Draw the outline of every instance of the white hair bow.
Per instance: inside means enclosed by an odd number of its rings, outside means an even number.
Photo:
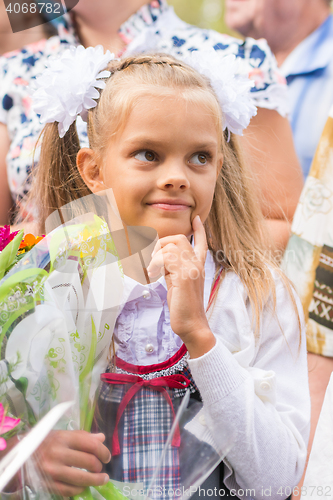
[[[62,138],[79,114],[85,121],[87,117],[87,110],[96,106],[100,95],[97,89],[104,89],[106,83],[100,79],[109,77],[111,73],[104,69],[110,61],[115,59],[114,54],[104,50],[102,46],[85,48],[81,46],[68,48],[57,58],[49,58],[46,71],[35,80],[35,90],[33,94],[33,109],[40,114],[41,123],[58,122],[59,134]],[[230,132],[240,135],[247,126],[257,110],[250,95],[250,90],[253,84],[248,77],[240,74],[239,62],[234,55],[222,56],[213,49],[194,51],[180,58],[185,62],[209,79],[219,101],[222,110],[224,131],[227,127],[230,136]]]
[[[221,106],[223,118],[223,130],[228,129],[230,138],[230,132],[238,135],[242,135],[243,131],[249,124],[251,118],[257,114],[257,109],[250,95],[250,90],[254,84],[248,77],[240,73],[240,62],[235,55],[222,56],[213,49],[207,50],[200,50],[191,52],[181,58],[184,62],[209,79]]]
[[[102,46],[84,48],[83,46],[67,48],[58,58],[49,58],[47,68],[41,76],[37,77],[34,84],[33,103],[33,110],[40,115],[41,123],[49,123],[58,122],[59,134],[62,138],[79,114],[86,121],[87,115],[87,110],[96,106],[100,95],[97,89],[103,89],[106,83],[100,79],[109,77],[111,73],[104,69],[111,60],[115,59],[114,54],[104,50]]]

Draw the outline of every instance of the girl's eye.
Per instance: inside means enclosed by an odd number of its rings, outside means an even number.
[[[135,156],[135,158],[140,161],[147,162],[152,162],[156,160],[156,154],[151,151],[147,150],[139,152]]]
[[[206,165],[208,161],[208,157],[207,154],[201,153],[200,153],[193,155],[191,158],[191,162],[197,165]]]

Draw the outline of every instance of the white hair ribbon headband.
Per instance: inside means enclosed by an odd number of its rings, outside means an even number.
[[[233,55],[222,56],[212,48],[209,50],[188,52],[188,55],[181,57],[181,60],[208,78],[221,106],[223,118],[223,131],[227,128],[230,136],[230,132],[238,135],[242,135],[243,131],[249,124],[251,118],[257,114],[257,109],[250,95],[250,90],[255,83],[246,76],[240,74],[240,61]]]
[[[58,58],[49,58],[45,72],[35,80],[33,99],[33,110],[39,114],[42,123],[49,123],[58,122],[59,136],[63,137],[78,115],[86,120],[88,110],[96,106],[100,94],[97,89],[103,89],[106,84],[102,79],[107,78],[112,74],[104,69],[110,61],[115,59],[114,54],[104,50],[102,46],[85,48],[81,46],[67,48]],[[250,90],[253,84],[246,76],[240,74],[239,67],[239,62],[234,55],[222,56],[213,49],[202,51],[193,51],[181,59],[187,64],[209,79],[221,106],[223,118],[223,130],[227,128],[230,136],[230,132],[241,135],[257,111],[250,94]]]
[[[102,79],[110,76],[111,72],[105,70],[106,65],[116,57],[108,51],[104,52],[104,48],[100,45],[94,48],[90,47],[86,49],[82,46],[68,48],[58,57],[52,57],[48,59],[46,70],[35,80],[33,98],[33,110],[40,115],[41,123],[49,123],[58,122],[59,135],[62,138],[79,115],[86,121],[88,110],[96,106],[100,95],[97,89],[104,89],[106,83]]]

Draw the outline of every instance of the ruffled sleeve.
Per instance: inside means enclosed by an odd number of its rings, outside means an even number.
[[[210,326],[218,341],[213,349],[200,358],[189,360],[190,369],[204,401],[205,419],[217,445],[220,435],[233,435],[234,445],[225,458],[225,483],[228,488],[238,492],[239,497],[265,497],[263,491],[269,489],[271,499],[280,499],[290,494],[289,489],[296,486],[302,474],[306,457],[306,449],[309,431],[310,403],[307,378],[306,348],[304,326],[300,337],[298,320],[292,301],[285,287],[278,278],[276,284],[276,312],[272,313],[272,301],[268,301],[263,313],[259,336],[255,337],[251,319],[251,312],[246,292],[239,280],[233,273],[228,273],[222,285],[210,320]],[[295,297],[300,317],[302,313],[299,300]],[[247,496],[246,490],[251,491]]]

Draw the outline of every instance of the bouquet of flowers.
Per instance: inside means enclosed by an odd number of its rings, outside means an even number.
[[[1,351],[0,372],[0,401],[8,410],[9,416],[21,420],[21,429],[25,432],[36,425],[49,411],[60,403],[73,402],[55,424],[54,429],[71,430],[79,429],[103,432],[112,455],[111,463],[106,467],[111,481],[103,487],[87,488],[79,498],[114,499],[142,496],[152,498],[168,498],[170,487],[179,489],[178,497],[188,497],[191,486],[200,484],[232,445],[232,436],[226,436],[224,450],[216,450],[214,445],[206,436],[199,423],[203,404],[189,397],[194,382],[183,376],[161,374],[145,377],[138,373],[125,373],[115,360],[113,330],[123,298],[124,276],[121,259],[132,257],[144,267],[156,241],[156,234],[146,227],[138,237],[138,228],[123,228],[111,193],[106,192],[103,196],[91,195],[67,206],[52,215],[46,226],[52,230],[43,238],[23,237],[22,231],[11,236],[6,227],[3,234],[7,242],[0,254],[0,344]],[[39,484],[22,484],[22,498],[35,498]],[[44,492],[42,498],[52,498],[54,492]]]

